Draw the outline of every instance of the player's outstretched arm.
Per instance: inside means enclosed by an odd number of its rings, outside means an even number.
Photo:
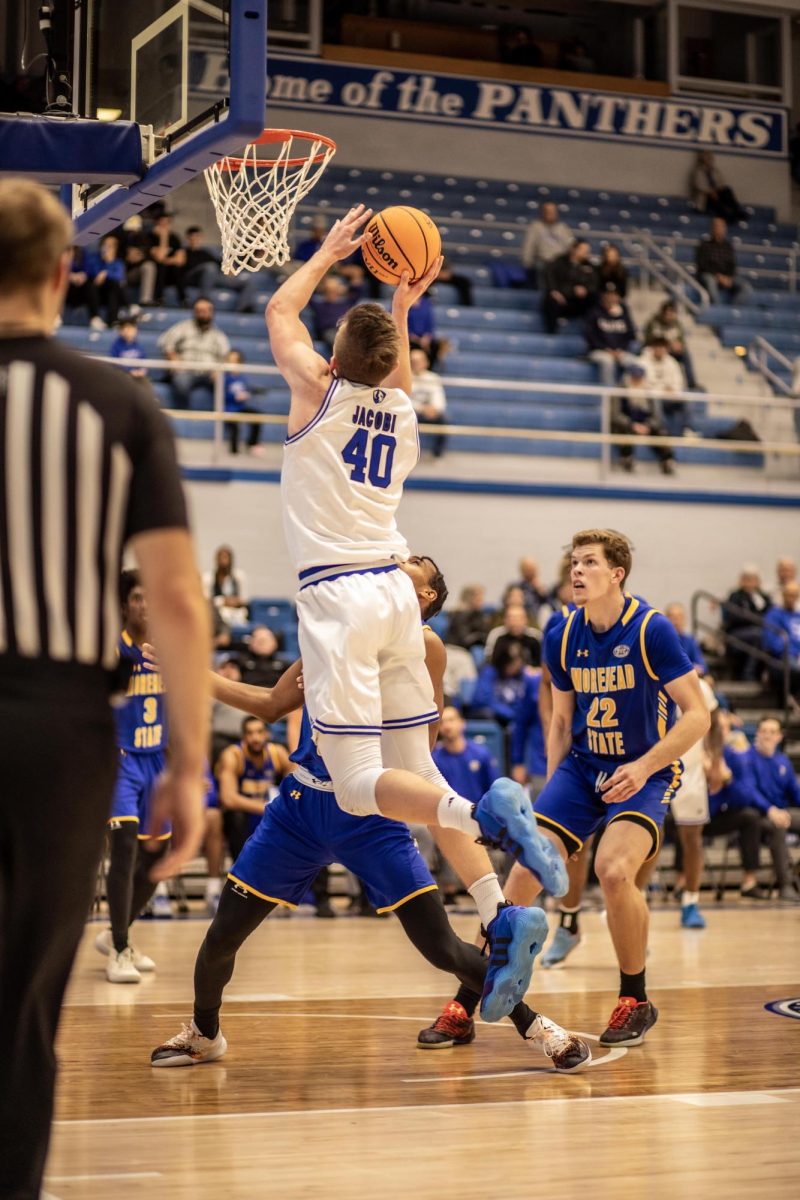
[[[283,673],[272,689],[230,680],[213,672],[209,672],[212,697],[249,715],[256,716],[268,724],[274,723],[303,705],[303,694],[298,682],[302,669],[302,660],[298,660]]]
[[[331,376],[329,364],[314,350],[312,339],[300,316],[321,280],[337,262],[348,257],[363,241],[363,227],[373,211],[358,205],[332,227],[318,251],[279,287],[268,303],[265,314],[272,352],[277,366],[290,387],[292,395],[289,423],[289,435],[298,431],[313,418],[327,390]]]
[[[194,856],[202,838],[204,823],[205,766],[209,692],[206,666],[210,637],[208,606],[202,594],[190,535],[185,529],[169,528],[139,534],[130,544],[139,565],[148,600],[148,618],[154,641],[161,647],[160,666],[164,678],[170,729],[170,764],[154,795],[149,833],[157,836],[168,821],[172,824],[172,840],[170,850],[153,869],[153,879],[169,878]]]
[[[424,277],[412,285],[409,272],[404,272],[393,296],[392,315],[400,337],[400,345],[398,365],[383,382],[385,388],[399,388],[410,394],[413,381],[410,363],[410,351],[408,331],[408,312],[413,305],[428,289],[440,273],[444,262],[443,256],[439,256]]]

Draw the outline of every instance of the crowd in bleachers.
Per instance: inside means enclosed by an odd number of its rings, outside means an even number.
[[[778,560],[773,583],[764,584],[756,566],[746,564],[721,606],[718,631],[699,639],[691,633],[686,607],[665,597],[664,611],[674,626],[690,661],[716,694],[720,716],[714,738],[707,741],[705,766],[711,799],[708,838],[736,836],[741,863],[741,891],[752,899],[767,899],[774,884],[783,900],[794,899],[796,879],[790,857],[800,831],[800,789],[795,772],[800,746],[788,745],[795,762],[780,751],[786,711],[790,716],[789,740],[797,736],[794,722],[800,713],[800,584],[796,560],[785,555]],[[544,578],[534,557],[523,557],[516,576],[498,594],[499,603],[487,603],[487,588],[478,582],[463,588],[456,604],[429,622],[447,645],[446,712],[436,758],[444,774],[464,795],[472,769],[476,786],[488,772],[507,772],[538,794],[546,775],[547,674],[542,669],[542,640],[549,621],[559,618],[572,596],[567,561],[554,582]],[[299,654],[295,612],[289,600],[250,597],[245,573],[236,565],[231,547],[222,546],[203,581],[215,618],[215,668],[230,678],[271,687]],[[241,735],[241,714],[217,702],[212,715],[212,762]],[[784,695],[784,647],[788,647],[791,696]],[[769,852],[770,870],[759,873],[761,842]],[[447,871],[441,879],[446,891],[457,887]]]

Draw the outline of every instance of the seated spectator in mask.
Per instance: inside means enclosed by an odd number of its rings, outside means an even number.
[[[520,559],[519,564],[520,578],[509,586],[520,589],[522,602],[527,612],[535,620],[541,606],[548,598],[548,591],[541,580],[538,563],[535,558],[527,556]],[[508,594],[505,599],[508,604]]]
[[[309,304],[313,317],[315,339],[324,342],[331,352],[339,324],[360,298],[360,290],[349,286],[339,275],[329,274],[321,282],[318,292],[313,295]]]
[[[559,322],[568,318],[584,316],[594,303],[597,290],[596,271],[590,261],[590,245],[586,240],[578,238],[574,241],[567,252],[552,259],[546,265],[543,272],[543,290],[542,311],[547,332],[554,335],[557,331]]]
[[[214,322],[215,309],[213,303],[205,297],[198,297],[193,306],[192,317],[177,322],[166,330],[159,339],[159,347],[171,362],[198,362],[203,365],[199,371],[193,368],[170,372],[170,381],[176,408],[188,408],[192,389],[199,386],[213,389],[215,374],[214,367],[224,362],[230,350],[229,340],[225,334]]]
[[[513,645],[518,645],[523,648],[529,664],[537,666],[541,663],[541,632],[529,624],[528,612],[521,604],[509,604],[504,611],[503,624],[494,628],[488,636],[486,644],[486,658],[494,661],[506,654]]]
[[[696,249],[695,260],[697,277],[708,293],[711,303],[720,304],[723,299],[729,303],[746,304],[752,292],[752,286],[737,274],[737,264],[735,251],[733,246],[726,236],[727,228],[725,220],[716,216],[711,222],[710,235],[699,242]]]
[[[646,385],[656,391],[678,394],[684,390],[684,380],[682,371],[676,359],[670,355],[667,341],[663,338],[654,338],[642,351],[639,361],[644,368]],[[662,410],[665,416],[677,418],[684,434],[692,435],[690,419],[686,402],[681,400],[672,400],[660,396]]]
[[[798,582],[798,569],[796,560],[789,556],[783,555],[776,562],[776,586],[772,589],[771,596],[773,603],[781,606],[784,602],[783,592],[787,584]]]
[[[762,589],[760,572],[756,566],[747,563],[741,570],[738,587],[731,592],[723,609],[723,630],[745,646],[732,643],[727,643],[727,655],[734,670],[735,677],[751,681],[756,680],[760,671],[759,660],[747,653],[746,646],[761,647],[763,635],[762,622],[753,618],[763,618],[771,605],[771,597]]]
[[[720,710],[718,719],[723,737],[723,744],[719,751],[706,756],[705,766],[708,789],[710,821],[704,826],[704,836],[711,837],[738,834],[743,873],[741,883],[741,896],[746,899],[764,900],[769,898],[769,892],[758,885],[758,872],[762,837],[768,845],[777,874],[786,859],[786,831],[788,824],[785,811],[769,802],[760,790],[750,762],[752,749],[743,734],[731,731],[730,713]]]
[[[242,678],[245,683],[261,687],[273,687],[290,664],[287,658],[279,653],[278,640],[273,632],[266,625],[260,625],[253,628],[247,642],[247,650],[243,657]]]
[[[536,288],[543,280],[543,272],[547,265],[558,257],[567,254],[574,240],[574,236],[568,225],[560,217],[557,205],[551,201],[543,201],[540,206],[537,217],[531,222],[526,231],[522,247],[522,263],[527,275],[528,287]]]
[[[449,615],[449,621],[446,642],[470,650],[475,646],[484,646],[492,625],[492,613],[485,611],[485,590],[481,584],[467,585],[461,590],[459,607]]]
[[[631,434],[641,437],[666,435],[662,419],[660,403],[647,394],[644,368],[638,363],[634,363],[627,369],[624,380],[627,389],[626,393],[611,397],[611,432],[618,434]],[[674,475],[674,460],[670,446],[652,446],[652,451],[659,461],[662,474]],[[621,468],[630,474],[634,469],[634,447],[632,443],[619,445],[619,457]]]
[[[776,692],[777,703],[784,704],[785,677],[782,661],[786,652],[789,657],[789,693],[796,698],[800,697],[800,582],[789,582],[783,588],[781,605],[771,605],[766,612],[762,638],[762,648],[776,659],[781,660],[781,665],[770,666],[769,670]]]
[[[698,642],[688,631],[688,623],[686,609],[682,603],[673,602],[665,606],[664,613],[673,626],[683,649],[692,665],[701,677],[707,674],[707,665],[702,651]]]
[[[526,650],[519,641],[512,641],[500,649],[491,662],[486,662],[479,672],[469,711],[470,715],[496,719],[504,727],[511,725],[515,719],[521,702],[526,692],[534,687],[535,673],[531,671]]]
[[[427,351],[418,346],[410,350],[410,358],[412,378],[411,402],[418,420],[422,424],[442,425],[447,423],[446,410],[446,394],[441,376],[430,369],[430,361]],[[420,436],[431,439],[434,459],[439,459],[443,454],[447,440],[446,435],[442,434]]]
[[[691,357],[686,342],[686,334],[678,316],[678,311],[673,301],[668,298],[648,322],[645,328],[645,342],[647,346],[658,339],[666,339],[669,353],[683,368],[687,387],[693,390],[698,387]]]
[[[598,302],[587,319],[586,334],[588,358],[598,366],[601,384],[606,387],[613,386],[622,372],[637,361],[635,352],[637,335],[635,327],[627,307],[616,291],[609,288],[600,294]]]

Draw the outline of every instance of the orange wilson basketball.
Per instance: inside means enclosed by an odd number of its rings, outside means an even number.
[[[393,206],[372,216],[366,226],[362,252],[365,265],[382,282],[397,286],[404,271],[410,271],[412,283],[425,275],[441,252],[441,237],[434,222],[421,210],[406,206]]]

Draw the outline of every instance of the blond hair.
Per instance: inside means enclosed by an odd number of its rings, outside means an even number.
[[[620,584],[623,588],[632,568],[632,548],[627,536],[611,529],[596,528],[578,532],[573,536],[572,543],[573,550],[581,546],[592,545],[596,544],[602,546],[607,561],[612,568],[621,567],[625,573]]]
[[[0,287],[11,292],[42,285],[54,275],[61,256],[69,247],[73,237],[72,223],[64,208],[53,194],[37,183],[21,178],[0,179]]]
[[[334,350],[336,361],[336,372],[339,377],[355,382],[375,386],[382,382],[393,370],[399,359],[400,337],[392,316],[378,304],[364,302],[350,310],[335,340]]]

